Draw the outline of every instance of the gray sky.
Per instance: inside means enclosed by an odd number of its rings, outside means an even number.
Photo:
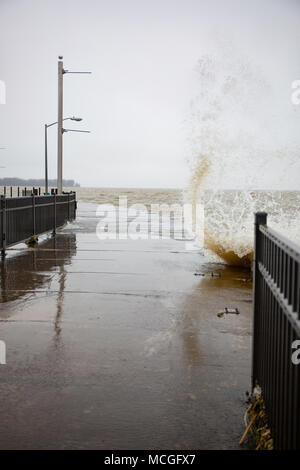
[[[70,133],[64,135],[64,177],[76,179],[84,186],[185,187],[188,179],[188,166],[186,160],[189,156],[188,123],[191,102],[197,92],[197,77],[195,69],[198,60],[205,52],[222,47],[223,41],[233,42],[246,56],[257,61],[275,81],[283,77],[288,88],[291,81],[300,78],[299,55],[300,31],[299,24],[300,2],[293,0],[228,1],[224,0],[69,0],[0,0],[0,79],[5,81],[7,90],[6,105],[0,105],[0,146],[7,149],[0,151],[0,164],[7,167],[1,170],[1,176],[43,177],[44,139],[43,124],[57,120],[57,55],[64,55],[64,68],[75,71],[91,70],[93,75],[64,75],[64,116],[79,115],[85,120],[81,123],[71,123],[67,126],[93,131],[90,135]],[[49,129],[50,178],[56,178],[56,128]]]

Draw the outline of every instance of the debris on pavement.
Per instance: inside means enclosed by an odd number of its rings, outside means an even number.
[[[231,308],[225,307],[224,310],[221,311],[217,313],[217,316],[220,318],[224,316],[226,314],[234,314],[238,315],[240,313],[238,309],[239,308]]]
[[[38,237],[36,235],[32,235],[29,239],[25,241],[25,244],[29,247],[31,247],[37,244],[38,242]]]
[[[249,401],[249,405],[246,411],[245,416],[245,428],[246,428],[240,441],[240,445],[242,445],[250,430],[251,432],[252,439],[255,446],[255,450],[273,450],[273,441],[270,430],[266,413],[265,404],[261,390],[256,389],[258,390],[254,390],[253,394]]]

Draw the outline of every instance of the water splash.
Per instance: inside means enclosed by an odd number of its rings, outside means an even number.
[[[199,91],[192,103],[189,124],[190,134],[189,138],[193,155],[190,162],[191,174],[188,196],[188,200],[193,203],[193,230],[197,238],[202,238],[204,232],[204,246],[216,254],[229,264],[251,265],[253,246],[253,213],[259,210],[265,210],[269,215],[269,224],[299,242],[299,212],[300,132],[300,114],[291,103],[289,84],[283,89],[269,74],[247,58],[243,58],[231,47],[226,47],[221,54],[206,54],[199,61],[196,71],[199,82]],[[199,223],[196,208],[198,204],[204,212],[204,224]]]

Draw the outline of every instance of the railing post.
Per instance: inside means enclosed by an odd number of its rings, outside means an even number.
[[[53,234],[54,236],[56,233],[56,193],[55,191],[53,196],[54,198],[54,205],[53,203],[54,211],[54,219]]]
[[[74,190],[73,195],[73,213],[72,220],[75,220],[76,219],[77,203],[76,197],[76,193]]]
[[[260,297],[259,276],[258,263],[260,258],[261,250],[261,235],[259,229],[259,225],[267,225],[267,213],[263,212],[255,212],[254,233],[254,242],[253,265],[253,328],[252,351],[252,392],[254,389],[256,384],[257,374],[257,368],[258,354],[262,353],[261,351],[257,351],[258,343],[258,334],[257,327],[258,319],[257,317],[261,300]]]
[[[68,193],[68,221],[70,221],[70,193]]]
[[[6,198],[3,194],[3,196],[1,196],[1,200],[2,218],[2,231],[1,235],[2,243],[2,248],[1,253],[3,257],[5,256],[6,244]]]
[[[33,191],[32,200],[32,205],[33,213],[32,211],[33,219],[33,235],[37,234],[36,233],[36,218],[35,201],[35,195]]]

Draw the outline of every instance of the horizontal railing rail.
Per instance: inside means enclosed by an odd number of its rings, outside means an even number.
[[[256,213],[255,218],[254,275],[254,300],[253,350],[252,369],[252,385],[253,389],[258,385],[262,391],[266,406],[269,423],[274,441],[274,449],[300,449],[300,363],[300,299],[300,247],[267,226],[267,213]],[[298,347],[299,353],[295,355]]]
[[[6,198],[5,196],[0,196],[0,249],[4,255],[6,248],[22,242],[34,235],[39,235],[51,231],[55,232],[57,228],[63,226],[66,222],[74,220],[76,216],[76,193],[72,192],[59,195],[55,194],[51,195],[36,195]]]

